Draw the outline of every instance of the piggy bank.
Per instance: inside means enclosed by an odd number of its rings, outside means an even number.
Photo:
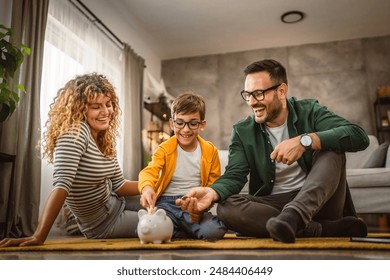
[[[137,227],[137,232],[140,239],[141,244],[151,243],[158,244],[171,242],[173,231],[173,224],[170,218],[166,214],[165,210],[159,209],[156,211],[147,211],[141,208],[138,212],[139,221]]]

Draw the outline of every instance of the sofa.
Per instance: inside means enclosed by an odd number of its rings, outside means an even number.
[[[390,213],[390,151],[388,142],[379,145],[377,138],[373,135],[369,135],[370,143],[368,147],[363,151],[350,153],[346,153],[347,180],[355,207],[358,214],[371,214]],[[219,154],[221,163],[221,174],[223,174],[228,161],[228,150],[219,150]],[[248,193],[248,182],[242,190],[241,193]]]
[[[390,151],[388,141],[379,145],[377,138],[369,134],[370,144],[364,151],[360,151],[355,153],[346,153],[347,164],[347,180],[355,207],[358,214],[371,214],[390,213]]]

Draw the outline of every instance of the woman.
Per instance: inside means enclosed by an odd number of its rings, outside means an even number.
[[[120,109],[118,99],[112,85],[104,76],[94,73],[77,77],[68,82],[59,91],[51,106],[42,144],[43,148],[43,156],[48,158],[49,162],[54,163],[53,189],[44,208],[37,228],[34,234],[30,237],[15,239],[5,239],[0,242],[0,246],[24,245],[39,245],[44,243],[57,216],[65,202],[75,217],[81,232],[88,238],[103,238],[136,237],[136,229],[138,221],[137,211],[131,211],[131,205],[127,205],[124,196],[133,196],[139,194],[136,181],[125,180],[118,164],[115,146],[118,133]],[[137,210],[137,205],[132,209]]]

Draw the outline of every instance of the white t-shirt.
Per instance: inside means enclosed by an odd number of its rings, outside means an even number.
[[[306,175],[296,160],[293,164],[289,165],[285,164],[281,162],[280,163],[276,162],[275,179],[274,186],[271,194],[285,193],[300,189],[303,185],[307,176]],[[284,124],[278,127],[273,127],[273,128],[265,126],[268,133],[269,138],[273,147],[285,140],[289,139],[287,120]]]
[[[170,182],[163,194],[165,196],[185,195],[188,191],[194,187],[199,187],[201,182],[200,174],[201,152],[201,148],[199,142],[196,149],[196,150],[192,152],[187,152],[182,149],[179,144],[177,147],[177,158],[175,170],[172,177]]]

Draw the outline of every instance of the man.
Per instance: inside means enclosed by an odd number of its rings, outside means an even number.
[[[194,188],[182,199],[177,200],[177,204],[191,213],[196,218],[198,213],[207,209],[215,202],[219,202],[217,210],[218,217],[229,228],[242,235],[257,237],[271,237],[275,240],[287,243],[294,243],[296,236],[366,236],[367,230],[365,223],[357,218],[346,181],[345,153],[365,149],[369,143],[368,137],[362,128],[333,113],[313,99],[298,100],[294,98],[287,99],[288,88],[286,70],[279,62],[267,59],[250,64],[245,70],[245,89],[240,94],[253,111],[252,115],[234,125],[229,150],[229,161],[225,173],[209,188]],[[246,183],[248,172],[250,176],[249,185],[249,195],[238,194]]]

